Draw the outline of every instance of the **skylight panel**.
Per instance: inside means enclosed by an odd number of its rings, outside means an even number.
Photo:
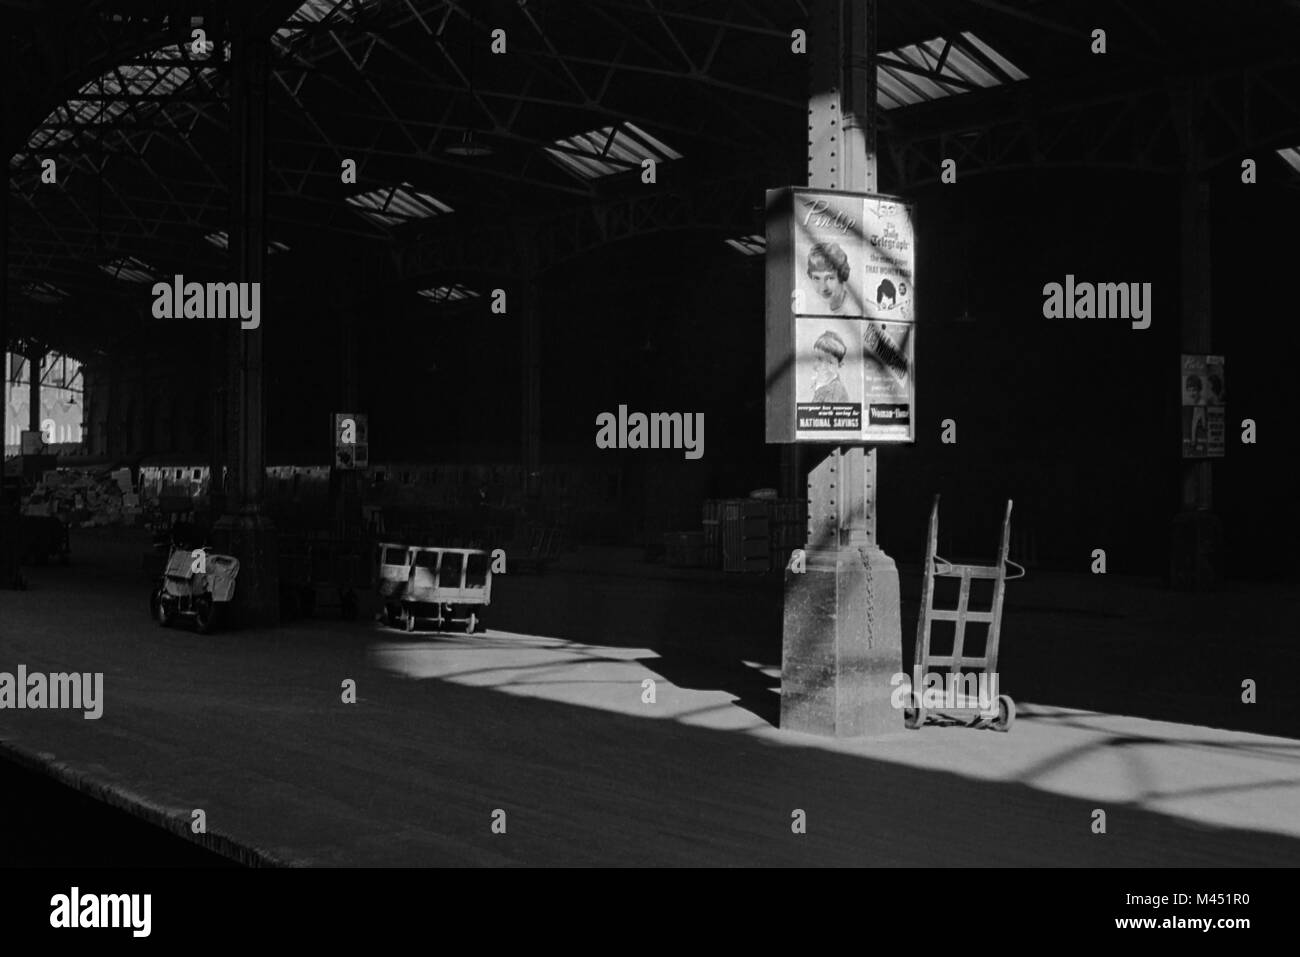
[[[681,154],[634,124],[625,122],[620,124],[557,140],[554,147],[547,147],[546,152],[558,165],[582,179],[587,180],[610,175],[639,167],[647,159],[653,159],[657,163],[681,158]]]
[[[1005,77],[1015,81],[1028,79],[1026,74],[974,34],[967,30],[951,41],[941,37],[905,46],[880,54],[877,70],[878,103],[884,110],[931,101],[981,88],[989,88],[1002,85]]]
[[[204,237],[207,242],[220,249],[225,250],[229,248],[228,235],[226,231],[219,231],[208,234]],[[273,240],[267,243],[267,255],[279,252],[285,252],[290,249],[286,244]]]
[[[450,285],[435,287],[419,291],[419,295],[434,303],[455,302],[479,297],[479,293],[458,283]]]
[[[101,264],[99,268],[116,279],[133,282],[153,282],[155,277],[153,268],[133,257],[125,256],[106,264]]]
[[[1028,79],[1028,75],[1021,70],[970,31],[962,31],[962,37],[1013,80],[1018,81]]]
[[[27,144],[29,151],[47,150],[75,136],[75,128],[93,125],[110,125],[139,104],[143,95],[163,96],[177,92],[193,79],[196,74],[214,75],[216,71],[212,67],[191,68],[179,46],[173,44],[148,53],[150,59],[169,62],[144,64],[135,63],[123,64],[84,84],[72,98],[52,110],[41,125],[32,132]]]
[[[45,282],[28,282],[22,288],[23,294],[35,301],[50,304],[55,304],[68,297],[68,293],[60,288]]]
[[[275,37],[286,44],[306,33],[306,24],[341,23],[353,20],[353,4],[347,0],[305,0],[275,32]],[[374,0],[364,0],[365,4]]]
[[[291,15],[288,22],[299,21],[306,21],[317,23],[324,21],[338,10],[339,14],[338,19],[346,19],[349,12],[347,0],[307,0]]]
[[[418,191],[408,182],[392,187],[386,187],[349,197],[345,200],[368,219],[388,226],[394,226],[453,212],[451,207],[429,195]]]
[[[765,237],[755,234],[737,238],[724,240],[727,244],[742,254],[749,256],[763,255],[766,250],[766,242]]]

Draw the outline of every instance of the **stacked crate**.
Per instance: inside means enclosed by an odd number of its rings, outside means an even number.
[[[721,550],[720,521],[722,505],[722,500],[710,500],[703,502],[703,559],[705,567],[715,569],[721,567]]]
[[[767,572],[771,566],[771,526],[768,502],[761,500],[746,500],[725,500],[722,510],[721,525],[723,570],[729,572]]]
[[[807,502],[799,499],[747,499],[705,500],[702,511],[704,567],[734,572],[764,572],[784,566],[793,550],[805,546],[807,535]]]

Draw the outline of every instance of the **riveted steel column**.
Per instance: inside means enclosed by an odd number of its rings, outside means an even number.
[[[897,568],[875,544],[876,452],[859,447],[808,450],[823,457],[807,475],[809,522],[805,569],[787,569],[783,633],[781,728],[837,737],[886,734],[902,728],[902,714],[891,707],[892,677],[901,671],[901,627]],[[875,192],[875,0],[836,0],[813,5],[808,31],[810,89],[808,112],[808,184],[815,188],[861,192]]]

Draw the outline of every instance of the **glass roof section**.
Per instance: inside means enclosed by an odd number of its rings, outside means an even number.
[[[188,62],[180,46],[170,45],[152,52],[149,57],[154,63],[131,63],[120,65],[82,86],[76,95],[52,111],[32,133],[27,144],[28,152],[49,151],[75,137],[79,127],[112,127],[143,101],[155,106],[154,98],[173,94],[199,75],[211,77],[216,75],[216,68],[195,66]]]
[[[99,268],[113,277],[120,280],[134,282],[152,282],[155,278],[155,271],[149,266],[140,260],[130,256],[124,256],[105,264],[100,264]]]
[[[879,55],[877,73],[877,103],[883,110],[931,101],[981,88],[989,88],[1029,78],[1024,72],[971,32],[963,31],[958,38],[946,39],[942,37],[884,52]]]
[[[460,284],[455,284],[448,286],[442,286],[420,290],[419,295],[435,303],[462,301],[467,299],[479,297],[479,293]]]
[[[68,293],[60,288],[45,282],[27,282],[22,288],[23,294],[35,301],[52,304],[57,303],[68,297]]]
[[[615,126],[610,126],[556,141],[555,147],[547,147],[546,151],[550,158],[564,169],[583,180],[589,180],[641,167],[644,160],[653,159],[657,162],[680,159],[682,155],[629,121]]]
[[[219,231],[208,234],[204,237],[206,241],[220,249],[225,250],[229,248],[228,235],[226,231]],[[285,244],[279,241],[271,240],[267,246],[267,254],[289,251],[289,247]]]
[[[764,255],[766,250],[766,242],[765,237],[755,234],[727,240],[725,242],[734,249],[743,254],[749,256]]]
[[[376,0],[305,0],[275,32],[274,36],[281,45],[286,45],[307,33],[306,27],[310,25],[340,23],[346,23],[355,19],[355,8],[358,4],[362,6],[372,5]]]
[[[395,186],[378,189],[346,198],[347,202],[372,221],[388,226],[395,226],[452,212],[452,208],[431,196],[417,191],[409,182]]]

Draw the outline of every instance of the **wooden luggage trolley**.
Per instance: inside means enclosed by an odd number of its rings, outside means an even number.
[[[982,707],[979,698],[963,691],[969,682],[957,680],[964,669],[985,676],[983,689],[996,681],[1000,631],[1005,582],[1025,576],[1025,569],[1008,558],[1012,501],[1007,502],[997,563],[991,566],[951,563],[936,554],[937,546],[939,495],[935,495],[930,516],[927,549],[915,652],[914,675],[923,682],[935,667],[944,669],[945,685],[942,707],[925,707],[924,685],[913,687],[912,705],[905,710],[905,723],[910,730],[919,728],[932,718],[944,718],[1005,732],[1009,730],[1015,718],[1015,703],[1008,695],[997,695],[995,713],[990,701],[987,708]],[[960,590],[957,609],[935,609],[934,604],[935,576],[960,578]],[[955,625],[952,653],[936,656],[931,650],[931,632],[934,621],[953,621]],[[972,579],[991,579],[994,583],[992,607],[987,611],[973,611],[968,609]],[[987,623],[988,629],[984,654],[976,656],[964,653],[965,629],[968,622]],[[1019,573],[1007,576],[1007,565],[1015,566]]]
[[[412,546],[394,543],[378,543],[378,587],[382,608],[379,619],[389,626],[399,625],[409,632],[416,630],[417,619],[432,620],[440,632],[448,622],[465,626],[465,634],[474,634],[482,623],[478,613],[490,604],[492,571],[489,552],[479,549]]]

